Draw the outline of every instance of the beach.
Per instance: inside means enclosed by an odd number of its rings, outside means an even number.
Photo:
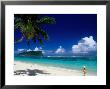
[[[38,64],[27,63],[18,61],[15,61],[14,64],[14,75],[16,76],[20,75],[18,76],[82,76],[82,71],[75,70],[63,68],[56,67],[52,67]]]
[[[14,17],[14,22],[15,20],[14,27],[14,44],[14,61],[13,66],[14,64],[14,68],[13,72],[15,76],[97,76],[97,15],[95,14],[50,14],[46,13],[48,14],[15,14]],[[72,30],[75,29],[77,30]]]

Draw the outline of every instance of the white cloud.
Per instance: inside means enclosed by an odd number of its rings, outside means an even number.
[[[32,51],[31,49],[28,49],[27,52]]]
[[[33,51],[42,51],[42,47],[39,47],[38,49],[37,45]]]
[[[93,36],[88,36],[90,37],[85,37],[80,40],[77,45],[73,45],[72,48],[72,52],[75,53],[87,53],[92,51],[96,51],[97,49],[97,44],[95,40],[94,41]]]
[[[61,47],[63,46],[58,46],[60,47],[54,52],[57,54],[66,52],[65,51],[65,49]]]
[[[36,48],[32,51],[38,51],[39,50],[38,47],[34,47]]]
[[[45,52],[46,51],[42,50],[42,47],[40,47],[38,49],[37,45],[33,51],[42,51],[43,55]]]
[[[28,49],[18,49],[17,52],[21,52],[25,51],[29,52],[30,51],[42,51],[42,53],[45,53],[45,51],[41,49],[43,48],[41,47],[38,48],[37,45],[34,50]]]
[[[18,49],[18,52],[21,52],[25,50],[26,49]]]

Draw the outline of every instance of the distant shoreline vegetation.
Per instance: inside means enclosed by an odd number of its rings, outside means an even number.
[[[19,56],[33,56],[42,57],[43,55],[42,51],[30,51],[26,52],[22,52],[16,55]]]

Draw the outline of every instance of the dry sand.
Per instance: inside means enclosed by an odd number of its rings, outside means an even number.
[[[16,76],[20,75],[21,76],[82,76],[82,71],[73,70],[69,69],[54,67],[47,66],[38,64],[36,64],[28,63],[16,61],[14,63],[14,75]]]

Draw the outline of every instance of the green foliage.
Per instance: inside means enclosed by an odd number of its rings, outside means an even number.
[[[41,15],[31,14],[15,14],[14,17],[14,30],[17,31],[15,30],[20,30],[21,34],[22,32],[22,37],[21,37],[18,39],[17,40],[15,39],[16,42],[14,43],[19,42],[20,42],[24,39],[22,38],[26,38],[26,39],[29,45],[30,41],[31,39],[35,44],[37,39],[39,43],[42,44],[43,44],[43,40],[47,40],[48,39],[48,35],[42,28],[41,30],[41,25],[44,24],[54,24],[55,23],[55,19],[51,17],[46,16],[42,17],[39,16]]]
[[[31,51],[27,52],[23,52],[18,54],[20,56],[43,56],[42,51]]]
[[[54,24],[55,23],[55,19],[51,17],[46,16],[44,17],[43,17],[39,20],[36,22],[38,23],[42,24],[40,23],[47,24]]]

